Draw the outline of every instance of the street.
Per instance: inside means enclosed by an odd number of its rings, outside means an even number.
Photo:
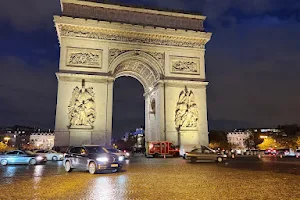
[[[87,172],[84,172],[75,170],[69,174],[65,172],[61,162],[49,162],[45,165],[28,166],[24,165],[10,166],[0,167],[0,173],[1,177],[0,186],[0,199],[99,199],[103,200],[110,199],[116,200],[129,199],[246,199],[300,199],[300,159],[292,158],[286,158],[282,159],[269,156],[264,157],[260,160],[256,157],[238,157],[235,159],[230,159],[224,163],[206,162],[190,163],[180,158],[145,158],[142,156],[136,156],[128,161],[122,172],[116,173],[108,173],[92,175]]]

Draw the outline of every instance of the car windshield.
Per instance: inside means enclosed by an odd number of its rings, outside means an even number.
[[[99,146],[86,146],[85,148],[87,149],[89,153],[93,153],[97,154],[102,153],[109,153],[109,152],[106,148]]]
[[[119,153],[119,150],[117,149],[106,149],[110,152],[115,153]]]

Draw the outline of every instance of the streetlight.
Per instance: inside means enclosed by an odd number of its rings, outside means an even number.
[[[7,145],[8,143],[8,142],[10,139],[10,137],[4,137],[4,139],[6,142]]]

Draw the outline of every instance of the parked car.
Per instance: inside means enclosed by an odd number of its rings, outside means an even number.
[[[109,152],[115,154],[119,156],[124,156],[125,159],[128,159],[130,157],[130,153],[126,151],[122,151],[118,149],[110,148],[106,148]]]
[[[89,173],[94,174],[97,172],[106,170],[110,170],[114,172],[120,171],[121,170],[123,166],[124,156],[118,156],[109,152],[106,148],[101,146],[95,145],[85,145],[83,146],[79,146],[70,148],[67,152],[63,163],[66,171],[70,172],[74,169],[80,169],[89,171]]]
[[[265,150],[264,154],[269,155],[276,155],[277,154],[277,150],[272,148],[268,148],[270,149]]]
[[[64,155],[61,153],[59,153],[53,150],[36,150],[33,152],[39,155],[44,156],[48,159],[46,160],[55,161],[62,160],[64,159]]]
[[[13,150],[11,151],[5,152],[5,153],[0,155],[0,162],[2,166],[13,164],[27,164],[32,165],[45,163],[47,160],[47,158],[46,157],[35,154],[29,151]]]
[[[296,154],[295,150],[291,148],[286,148],[288,149],[279,149],[277,150],[277,154],[280,158],[287,157],[295,157],[296,155]]]
[[[225,154],[220,153],[206,146],[202,146],[199,148],[193,149],[192,151],[188,152],[186,152],[186,159],[189,160],[194,163],[198,161],[199,160],[211,160],[219,162],[223,162],[222,161],[227,159],[227,155]]]

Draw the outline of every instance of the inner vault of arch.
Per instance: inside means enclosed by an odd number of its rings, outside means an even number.
[[[143,86],[145,91],[147,91],[151,88],[159,81],[160,75],[147,64],[138,60],[127,60],[118,65],[118,66],[113,73],[113,76],[116,78],[123,76],[129,76],[137,79]]]

